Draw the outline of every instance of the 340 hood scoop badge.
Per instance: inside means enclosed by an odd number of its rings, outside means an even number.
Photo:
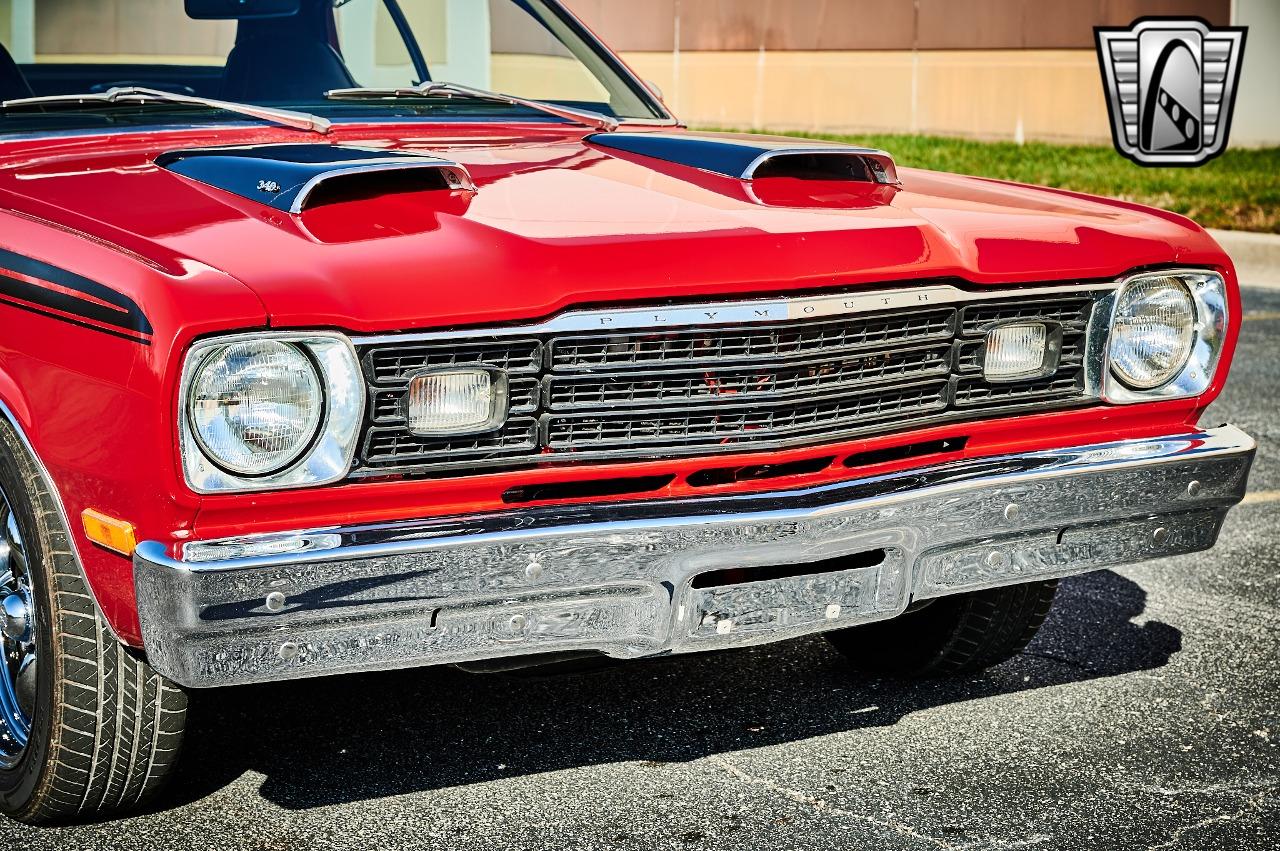
[[[326,192],[333,191],[337,197],[383,186],[390,173],[412,173],[413,180],[398,187],[411,186],[414,190],[475,191],[475,184],[465,168],[454,162],[419,154],[320,144],[288,144],[179,150],[160,155],[155,162],[161,167],[189,178],[293,214],[298,214],[323,202]]]
[[[895,161],[890,154],[879,150],[796,138],[745,136],[729,134],[665,133],[615,133],[590,135],[588,141],[599,147],[634,155],[648,157],[746,181],[769,177],[785,177],[815,180],[852,181],[892,185],[899,183]]]

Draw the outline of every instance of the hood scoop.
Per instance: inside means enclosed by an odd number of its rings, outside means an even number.
[[[615,133],[590,135],[589,141],[599,147],[634,155],[648,157],[746,181],[764,178],[789,178],[807,180],[847,181],[898,186],[897,168],[891,155],[879,150],[797,138],[742,136],[728,134],[662,133]]]
[[[162,154],[154,160],[158,166],[191,179],[295,215],[324,204],[388,194],[425,191],[475,191],[475,184],[466,169],[457,163],[425,155],[321,144],[291,144],[179,150]]]

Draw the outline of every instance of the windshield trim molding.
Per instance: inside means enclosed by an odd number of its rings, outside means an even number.
[[[172,124],[166,123],[107,128],[99,127],[71,128],[53,131],[22,131],[11,133],[0,132],[0,146],[12,142],[99,136],[121,137],[125,136],[202,131],[214,132],[253,129],[275,129],[268,125],[247,121]],[[598,132],[590,128],[580,128],[566,121],[560,121],[549,115],[545,117],[522,116],[517,120],[500,116],[432,116],[410,117],[396,115],[383,118],[365,116],[357,121],[332,120],[332,131],[336,132],[368,126],[383,126],[391,124],[443,125],[454,124],[525,124],[543,127],[561,127],[574,130],[581,129],[584,136]],[[674,128],[683,126],[674,118],[664,119],[620,119],[620,131],[630,127],[661,127]]]
[[[656,119],[630,119],[622,120],[623,125],[632,123],[665,122],[675,126],[684,126],[662,100],[656,97],[651,89],[629,66],[625,61],[559,0],[543,0],[546,6],[579,36],[589,46],[602,56],[613,71],[626,83],[648,108],[655,112]]]

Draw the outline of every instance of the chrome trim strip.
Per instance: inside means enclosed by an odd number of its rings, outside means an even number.
[[[656,118],[651,119],[637,118],[627,118],[621,119],[621,123],[618,130],[624,130],[628,127],[632,126],[676,128],[685,126],[675,117],[666,119]]]
[[[386,98],[394,100],[398,98],[410,97],[455,96],[501,102],[541,112],[604,132],[614,132],[620,125],[620,120],[614,117],[588,110],[566,107],[550,102],[527,99],[503,93],[484,90],[451,82],[425,81],[415,86],[397,87],[360,87],[333,89],[324,93],[327,100],[354,100]]]
[[[142,543],[135,556],[135,579],[148,658],[157,668],[185,686],[205,687],[569,650],[590,650],[621,658],[744,646],[854,625],[899,615],[911,601],[1058,576],[1210,548],[1227,510],[1243,498],[1256,443],[1236,427],[970,461],[797,491],[612,505],[570,506],[184,543],[181,560],[156,540]],[[736,584],[729,578],[694,586],[694,578],[729,568],[773,567],[795,565],[795,576]],[[838,560],[870,552],[883,554],[879,563],[842,568]]]
[[[1095,284],[1074,284],[1004,289],[963,290],[950,284],[795,298],[705,302],[672,307],[624,308],[613,310],[570,310],[539,323],[456,330],[354,337],[353,344],[363,346],[431,341],[553,334],[593,331],[651,330],[658,328],[711,327],[742,324],[762,324],[803,319],[841,316],[914,307],[961,304],[1005,298],[1013,299],[1052,295],[1084,295],[1114,291],[1119,286],[1114,281]]]
[[[125,644],[103,612],[92,583],[88,581],[80,553],[80,548],[73,528],[70,524],[61,493],[19,421],[5,402],[0,399],[0,416],[4,417],[12,427],[28,453],[52,496],[57,507],[59,517],[68,535],[70,550],[102,622],[111,636],[119,643]]]
[[[320,186],[329,181],[357,174],[391,171],[404,171],[430,169],[442,172],[446,182],[451,190],[476,191],[476,186],[468,170],[460,164],[447,160],[431,158],[422,162],[410,162],[404,159],[397,159],[385,162],[375,162],[349,167],[336,166],[331,170],[313,177],[304,184],[290,205],[289,212],[295,215],[301,214],[311,196]]]
[[[794,148],[783,148],[762,153],[746,167],[739,178],[745,181],[753,180],[757,171],[764,165],[774,159],[796,156],[818,155],[825,156],[841,156],[869,160],[878,164],[883,172],[884,179],[874,181],[882,185],[900,185],[896,164],[891,154],[882,150],[853,146],[843,147],[829,146],[824,148],[798,146]]]
[[[7,134],[0,132],[0,144],[16,141],[37,141],[99,136],[117,138],[130,135],[207,131],[212,134],[258,128],[260,124],[244,121],[240,122],[198,123],[168,123],[133,127],[106,132],[99,126],[70,129],[44,133],[33,131]],[[534,121],[523,119],[513,122],[510,117],[492,116],[408,117],[396,115],[383,117],[366,116],[357,121],[334,121],[332,130],[348,130],[367,127],[377,129],[380,125],[405,123],[432,125],[461,124],[535,124],[553,127],[560,126],[549,119]],[[619,129],[625,130],[629,126],[676,128],[682,126],[676,119],[624,119]]]
[[[112,88],[100,93],[53,95],[15,99],[0,103],[0,107],[53,105],[61,103],[91,103],[100,102],[110,104],[122,101],[135,100],[139,102],[203,106],[213,109],[244,115],[296,129],[314,132],[324,135],[330,133],[333,123],[325,118],[300,111],[227,101],[133,86]]]

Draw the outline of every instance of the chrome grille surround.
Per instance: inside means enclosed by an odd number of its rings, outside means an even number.
[[[355,339],[369,386],[370,411],[353,476],[424,475],[582,461],[636,460],[811,445],[947,422],[1081,405],[1098,401],[1099,368],[1089,356],[1104,335],[1114,283],[975,291],[942,285],[780,300],[727,302],[671,307],[569,312],[538,325]],[[408,432],[404,399],[410,374],[423,368],[482,364],[507,370],[511,378],[511,417],[499,431],[451,439],[419,437]],[[1064,345],[1058,371],[1032,383],[990,384],[981,377],[981,355],[986,332],[1002,323],[1036,320],[1063,327]]]

